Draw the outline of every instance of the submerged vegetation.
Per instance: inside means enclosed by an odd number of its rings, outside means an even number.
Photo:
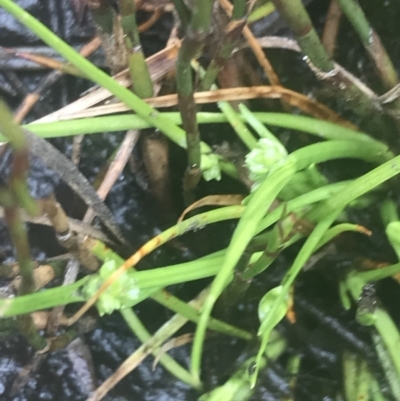
[[[290,390],[285,399],[296,399],[296,375],[301,368],[302,359],[280,328],[283,321],[296,326],[296,284],[304,269],[315,268],[331,251],[340,256],[340,238],[353,231],[355,239],[372,234],[371,227],[363,226],[353,217],[376,209],[386,233],[386,246],[394,251],[385,261],[346,255],[346,266],[333,274],[343,311],[352,311],[357,325],[367,326],[375,364],[352,348],[343,351],[343,389],[334,395],[340,400],[400,400],[400,326],[376,295],[375,283],[386,278],[400,279],[400,223],[397,204],[400,157],[390,135],[376,135],[398,127],[398,78],[394,65],[359,4],[354,0],[332,0],[321,40],[301,0],[274,0],[270,2],[220,1],[173,1],[177,20],[167,48],[146,60],[142,51],[133,0],[99,1],[97,8],[91,3],[93,17],[112,76],[98,68],[11,0],[0,0],[1,7],[66,59],[64,64],[43,58],[34,60],[70,74],[82,76],[100,85],[84,97],[58,111],[30,124],[19,125],[23,118],[11,114],[4,102],[0,104],[0,131],[12,152],[12,160],[2,174],[0,200],[15,250],[20,283],[14,295],[0,299],[0,323],[12,321],[39,355],[64,347],[66,340],[78,335],[77,323],[94,306],[100,315],[120,313],[131,330],[143,343],[118,369],[89,396],[88,400],[100,400],[151,353],[168,372],[199,391],[199,400],[250,400],[266,367],[284,355]],[[187,208],[175,225],[155,236],[125,259],[130,244],[103,201],[126,164],[141,129],[155,128],[172,143],[187,151],[187,166],[182,178],[182,197]],[[101,184],[94,189],[70,160],[45,148],[42,138],[72,136],[79,148],[79,135],[127,130]],[[160,246],[210,225],[233,220],[237,222],[226,247],[188,262],[142,270],[135,269],[141,260]],[[301,53],[312,74],[318,79],[330,104],[340,104],[338,112],[310,97],[285,87],[262,49],[273,47]],[[209,332],[236,337],[247,343],[250,350],[217,388],[206,390],[202,378],[202,356]],[[341,13],[353,27],[374,66],[381,96],[336,62],[332,53]],[[69,254],[69,269],[51,263],[51,278],[38,285],[39,269],[31,258],[25,223],[41,216],[54,228],[58,241]],[[27,184],[33,155],[55,172],[54,187],[60,176],[87,204],[89,211],[81,223],[68,218],[50,188],[34,199]],[[155,195],[163,203],[167,175],[156,175],[169,169],[161,164],[167,150],[162,138],[159,147],[147,147],[145,161]],[[275,8],[294,34],[294,39],[275,37],[255,38],[247,24],[274,13]],[[150,298],[175,314],[151,335],[136,314],[134,306]],[[231,62],[240,50],[249,46],[264,74],[245,87],[239,65]],[[292,259],[279,282],[260,294],[251,286],[287,251]],[[224,317],[249,298],[257,298],[259,327],[243,327],[240,320]],[[220,181],[225,175],[238,182],[242,194],[227,194],[225,189],[199,198],[201,182]],[[201,134],[212,124],[231,131],[228,152],[213,147]],[[203,289],[187,303],[164,288],[202,279]],[[190,366],[182,366],[166,353],[169,349],[190,343]],[[282,128],[307,135],[294,146],[281,138]],[[108,230],[110,237],[89,225],[95,214]],[[37,323],[38,312],[51,310],[43,333]],[[194,322],[194,332],[170,339],[188,322]],[[357,161],[359,167],[343,175],[340,166],[350,160]],[[153,96],[160,91],[176,80],[176,93]],[[217,103],[220,111],[202,111],[200,104]],[[11,277],[12,266],[3,264],[0,268],[2,278]],[[262,99],[263,111],[249,99]],[[218,206],[200,213],[196,208]],[[63,309],[68,304],[78,304],[78,308]],[[235,146],[240,148],[239,156],[233,155]],[[65,274],[75,265],[73,276]],[[256,74],[250,61],[246,67]],[[161,111],[176,106],[178,111]],[[65,277],[62,285],[54,278]],[[344,116],[362,125],[363,130]]]

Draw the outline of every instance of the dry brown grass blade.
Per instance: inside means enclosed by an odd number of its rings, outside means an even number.
[[[72,149],[71,158],[72,163],[78,166],[80,162],[82,146],[83,138],[84,140],[84,135],[77,135],[73,137]]]
[[[164,354],[170,350],[187,344],[193,341],[193,333],[188,333],[177,337],[176,337],[167,342],[162,345],[153,362],[152,368],[153,370],[154,371],[160,359]]]
[[[86,109],[112,97],[112,95],[108,90],[101,88],[93,89],[90,93],[89,93],[76,101],[71,103],[65,107],[40,119],[35,121],[39,123],[48,122],[61,121],[64,114],[72,115]],[[178,50],[179,43],[175,43],[175,44],[164,49],[152,56],[146,59],[150,71],[151,79],[155,82],[165,76],[165,74],[174,69]],[[114,79],[121,85],[125,87],[130,87],[131,83],[128,69],[114,75]]]
[[[99,197],[104,200],[108,194],[117,179],[120,175],[126,164],[139,137],[139,131],[129,130],[125,136],[124,140],[121,145],[104,178],[100,186],[97,191]],[[94,216],[94,212],[90,208],[86,213],[84,217],[83,222],[90,224]]]
[[[272,66],[269,61],[266,57],[262,48],[248,26],[246,25],[243,29],[243,36],[247,39],[248,43],[259,63],[262,67],[271,85],[280,85],[280,81]],[[227,0],[218,0],[221,6],[229,16],[231,16],[233,7],[231,3]]]
[[[78,234],[92,237],[106,243],[113,244],[113,243],[104,233],[89,225],[84,223],[79,220],[68,218],[70,229]],[[48,226],[52,226],[52,224],[46,216],[32,217],[25,213],[21,214],[25,222],[33,223],[34,224],[39,224]],[[4,214],[1,208],[0,213],[0,217]]]
[[[13,49],[5,49],[8,51],[13,52],[18,56],[34,62],[48,68],[53,69],[59,70],[62,72],[68,73],[80,76],[84,76],[84,74],[72,65],[61,62],[48,57],[37,54],[32,54],[24,52],[14,52]],[[101,42],[99,38],[95,37],[85,45],[81,49],[79,53],[84,57],[87,57],[99,48]]]
[[[155,4],[150,2],[144,2],[144,3],[139,6],[139,8],[137,5],[136,9],[139,10],[147,12],[154,12],[161,9],[163,13],[172,12],[173,12],[175,8],[173,4],[173,3],[166,2],[165,4],[161,4],[164,2],[156,2]]]
[[[266,37],[257,38],[257,40],[263,48],[276,48],[289,50],[294,51],[300,53],[301,50],[296,41],[290,38],[285,37],[271,36],[264,36]],[[344,68],[340,65],[334,62],[335,70],[339,72],[344,76],[362,92],[371,99],[376,100],[378,110],[379,108],[379,104],[381,101],[380,97],[359,79]],[[330,77],[325,75],[308,61],[306,61],[311,70],[315,75],[317,79],[322,80],[328,79]],[[246,45],[240,47],[240,48],[247,47],[247,43]]]
[[[284,95],[286,103],[298,108],[311,116],[340,124],[354,129],[358,129],[355,125],[344,119],[335,112],[322,104],[302,94],[280,86],[255,86],[249,87],[229,88],[203,92],[197,92],[194,96],[196,104],[214,103],[220,101],[244,100],[260,98],[266,98],[281,99]],[[64,114],[63,119],[67,120],[77,118],[86,118],[127,111],[129,110],[123,103],[116,103],[110,105],[94,107],[83,112],[71,114]],[[175,106],[177,103],[177,94],[168,95],[145,99],[148,104],[158,108]]]
[[[334,53],[336,45],[336,41],[339,29],[342,13],[339,3],[335,0],[331,0],[326,19],[323,33],[322,38],[322,42],[328,54],[332,57]]]
[[[113,244],[113,243],[104,233],[89,225],[84,223],[79,220],[68,218],[69,225],[70,229],[78,234],[92,237],[106,243]],[[43,225],[48,226],[52,226],[52,224],[48,218],[45,216],[32,217],[22,210],[22,218],[24,222]],[[0,207],[0,218],[4,218],[4,209]]]
[[[14,119],[17,123],[21,123],[25,117],[39,100],[41,95],[40,90],[36,90],[38,91],[27,95],[18,108],[14,115]],[[80,53],[83,57],[87,57],[91,54],[98,49],[101,44],[100,38],[96,37],[89,42],[81,48]]]
[[[145,31],[153,26],[159,19],[164,12],[162,8],[156,8],[150,18],[138,27],[138,30],[140,33]]]
[[[163,342],[177,331],[187,322],[186,318],[178,314],[176,314],[167,322],[157,330],[157,332],[122,363],[112,376],[105,380],[86,401],[99,401],[118,383],[127,375],[131,372],[149,355],[160,347]],[[189,305],[199,310],[209,293],[209,287],[200,293],[197,297],[189,302]]]
[[[73,66],[49,57],[44,56],[37,54],[32,54],[24,52],[15,52],[11,49],[5,49],[9,52],[13,53],[17,56],[22,58],[36,63],[46,68],[58,70],[64,73],[67,73],[81,77],[85,76],[80,70]]]
[[[35,289],[36,291],[42,288],[49,283],[55,278],[55,273],[53,267],[49,265],[41,265],[34,269],[33,276]],[[16,276],[18,277],[14,278],[10,285],[16,290],[18,289],[21,283],[21,276]]]
[[[179,218],[177,222],[180,223],[184,218],[186,214],[195,209],[204,206],[223,206],[236,205],[241,203],[245,196],[236,194],[229,194],[227,195],[210,195],[202,198],[188,206],[184,211]]]
[[[48,197],[40,201],[44,212],[49,218],[57,235],[57,239],[60,245],[64,247],[84,267],[91,271],[96,271],[99,266],[99,262],[91,253],[84,242],[80,241],[78,236],[73,233],[70,227],[68,218],[65,212],[61,206],[56,200],[53,194]]]
[[[23,120],[40,98],[40,93],[36,92],[35,93],[31,93],[26,96],[14,114],[14,121],[19,124],[22,123]]]

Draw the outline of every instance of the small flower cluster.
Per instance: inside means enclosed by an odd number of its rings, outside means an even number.
[[[247,154],[246,157],[245,162],[250,172],[249,177],[254,183],[252,190],[254,190],[277,168],[283,165],[287,158],[288,154],[285,148],[278,140],[274,140],[267,138],[261,138],[258,142],[256,147]]]
[[[116,310],[133,305],[138,298],[140,292],[135,280],[129,272],[126,272],[111,284],[101,295],[96,305],[100,315],[109,314]],[[89,298],[96,293],[106,279],[114,272],[118,269],[119,265],[113,260],[107,260],[101,267],[98,274],[92,275],[86,284],[83,290],[84,294]]]

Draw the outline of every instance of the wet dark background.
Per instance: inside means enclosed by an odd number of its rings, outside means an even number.
[[[342,241],[340,254],[328,256],[314,269],[301,275],[296,285],[296,310],[298,322],[293,326],[284,322],[278,327],[288,340],[288,349],[280,359],[263,372],[252,400],[277,400],[290,393],[285,367],[289,357],[298,353],[302,355],[301,368],[297,378],[296,400],[333,400],[341,387],[341,354],[344,349],[350,349],[365,356],[375,368],[379,370],[371,345],[369,331],[355,323],[354,311],[344,312],[337,295],[337,278],[357,255],[385,261],[395,260],[386,241],[375,208],[366,211],[350,213],[350,219],[373,229],[374,235],[369,239],[351,234]],[[90,389],[90,378],[85,360],[71,349],[51,353],[21,391],[12,395],[10,390],[17,374],[30,360],[32,352],[22,337],[14,335],[10,337],[0,337],[0,400],[10,401],[65,400],[85,400]],[[107,199],[107,203],[125,234],[135,249],[168,225],[149,191],[144,189],[139,178],[126,169]],[[120,316],[115,314],[99,320],[96,328],[82,337],[90,350],[98,383],[109,377],[140,344],[133,336]],[[151,370],[152,358],[148,358],[104,399],[117,401],[133,400],[195,400],[199,395],[186,385],[176,380],[161,367]],[[75,47],[83,45],[93,37],[94,29],[87,14],[79,21],[68,0],[26,0],[17,2],[52,29],[59,36]],[[182,239],[185,250],[164,246],[146,258],[145,266],[160,266],[191,259],[221,248],[227,244],[234,225],[226,223],[194,233]],[[205,346],[203,377],[207,387],[214,386],[228,378],[239,362],[254,354],[256,347],[221,335],[208,339]],[[287,251],[265,272],[256,279],[246,299],[224,319],[249,330],[258,330],[257,303],[262,294],[279,283],[286,269],[298,250],[297,245]],[[17,107],[27,92],[32,92],[48,73],[20,60],[12,59],[0,53],[0,94],[12,108]],[[268,54],[284,85],[304,93],[315,93],[320,87],[298,55],[288,51],[270,50]],[[381,90],[362,47],[344,19],[341,24],[337,61],[377,90]],[[366,0],[361,3],[396,63],[399,58],[399,25],[396,16],[399,6],[396,1],[386,1],[384,6]],[[80,93],[91,86],[90,82],[70,77],[62,77],[42,98],[26,121],[31,121],[64,106],[78,97]],[[121,140],[122,132],[87,136],[84,141],[80,170],[92,180],[106,159]],[[0,9],[0,45],[6,47],[38,47],[44,44]],[[61,250],[51,238],[51,230],[30,226],[32,253],[37,260],[58,254]],[[171,15],[166,15],[142,37],[145,53],[149,55],[163,48],[168,37],[172,22]],[[134,309],[150,331],[154,332],[172,314],[150,300]],[[64,185],[57,186],[57,196],[72,217],[82,217],[85,208]],[[202,183],[200,188],[203,193],[244,191],[227,178],[220,183]],[[389,307],[398,298],[397,284],[387,280],[378,287],[378,293]],[[290,149],[311,141],[305,134],[291,134],[285,130],[274,130]],[[208,126],[202,134],[212,144],[217,144],[230,136],[230,132],[219,126]],[[317,27],[322,28],[328,1],[317,0],[308,8]],[[13,255],[6,228],[0,227],[0,255],[3,261],[12,261]],[[176,294],[186,300],[192,298],[200,288],[200,283],[173,287]],[[172,151],[180,160],[175,165],[173,173],[176,187],[180,187],[180,177],[185,164],[183,152],[173,147]],[[189,363],[190,347],[181,347],[169,353],[186,367]],[[71,139],[52,141],[58,148],[69,154],[71,147]],[[105,66],[101,51],[89,58],[100,66]],[[193,331],[193,325],[186,325],[180,333]],[[181,208],[181,198],[177,196],[177,211]],[[331,101],[331,106],[337,109],[344,107]],[[345,110],[345,115],[352,116],[351,110]],[[345,166],[340,175],[347,176]],[[390,134],[395,137],[397,133],[393,130]],[[399,322],[398,311],[394,318]],[[386,387],[382,377],[381,386]],[[268,31],[259,26],[260,31]]]

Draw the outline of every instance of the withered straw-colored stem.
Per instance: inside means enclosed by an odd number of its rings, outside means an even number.
[[[210,90],[215,81],[218,74],[224,66],[227,60],[231,55],[242,33],[243,29],[246,25],[246,2],[242,0],[235,0],[231,20],[228,24],[225,29],[224,35],[219,44],[218,48],[214,57],[207,69],[206,73],[201,83],[200,88],[201,91]]]
[[[243,34],[259,63],[263,69],[271,85],[280,85],[280,81],[277,75],[269,61],[265,55],[263,49],[259,44],[257,40],[248,26],[243,26]],[[231,15],[235,11],[232,6],[228,0],[219,0],[220,5],[224,8],[228,15]]]
[[[47,214],[57,234],[57,239],[61,246],[67,249],[70,254],[76,258],[82,266],[92,271],[96,271],[100,265],[97,260],[87,248],[84,242],[80,242],[77,235],[73,233],[69,225],[68,218],[63,209],[52,193],[52,195],[41,201],[43,207],[43,211]]]
[[[331,57],[333,56],[335,49],[337,36],[340,24],[342,14],[341,9],[337,1],[338,0],[331,0],[326,19],[323,33],[322,38],[322,42],[328,55]]]
[[[176,313],[172,318],[159,328],[155,334],[132,354],[126,359],[113,375],[106,379],[86,401],[99,401],[119,382],[128,374],[138,366],[143,360],[183,326],[187,322],[186,318]],[[199,310],[203,304],[210,290],[207,288],[200,293],[195,299],[191,300],[188,304],[193,307]]]

